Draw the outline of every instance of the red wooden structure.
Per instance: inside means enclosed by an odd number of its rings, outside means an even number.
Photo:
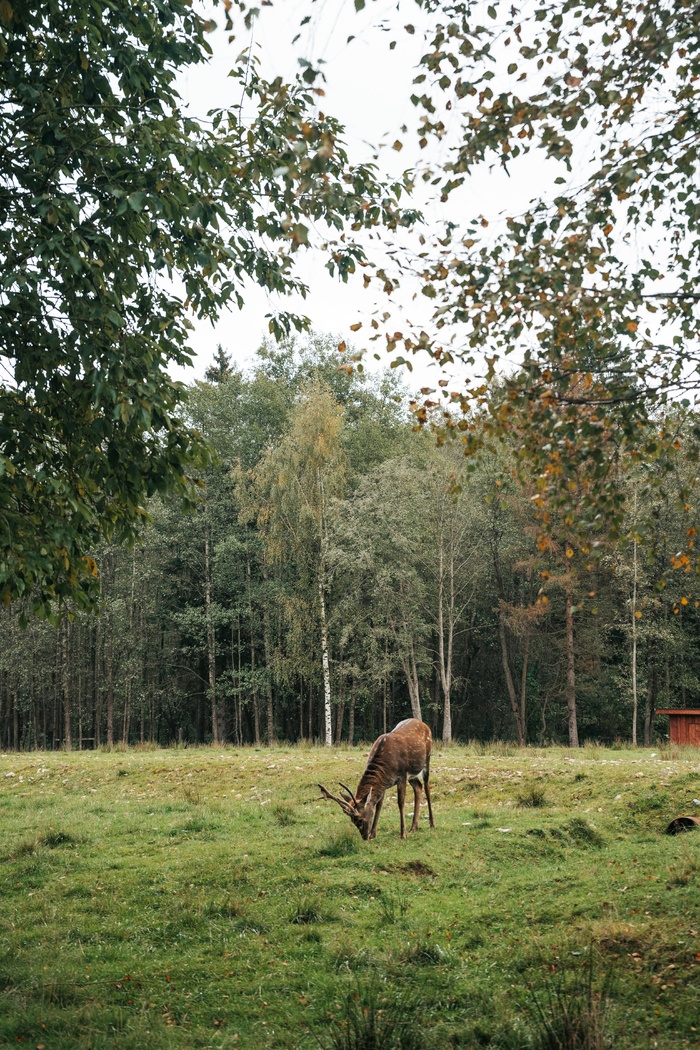
[[[670,743],[684,744],[700,746],[700,709],[657,709],[655,713],[659,715],[668,715],[670,722]]]

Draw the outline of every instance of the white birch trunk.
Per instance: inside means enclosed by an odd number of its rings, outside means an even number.
[[[331,688],[326,617],[323,578],[321,573],[318,582],[320,617],[324,695],[325,746],[332,746]]]
[[[442,741],[445,745],[452,741],[451,707],[452,654],[453,650],[455,595],[454,584],[454,559],[452,549],[450,560],[450,589],[447,620],[447,646],[445,646],[445,616],[444,612],[445,596],[445,580],[443,538],[441,534],[439,545],[438,621],[438,656],[439,672],[443,696],[443,724]]]

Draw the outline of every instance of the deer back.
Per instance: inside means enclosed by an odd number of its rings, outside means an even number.
[[[375,742],[368,757],[367,765],[356,792],[357,801],[363,801],[371,788],[374,796],[385,791],[404,776],[421,779],[428,767],[432,743],[432,735],[429,727],[420,720],[411,718],[402,721],[390,732],[379,737]]]

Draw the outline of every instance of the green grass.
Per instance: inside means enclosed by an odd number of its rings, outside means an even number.
[[[669,837],[662,833],[672,817],[698,811],[691,800],[700,796],[700,753],[694,749],[614,750],[588,746],[575,752],[494,745],[435,749],[431,774],[437,829],[430,831],[424,806],[419,831],[400,841],[395,796],[389,793],[374,842],[364,843],[337,806],[319,801],[317,783],[358,782],[368,750],[294,748],[7,754],[0,761],[0,1046],[67,1048],[256,1048],[489,1047],[510,1050],[700,1047],[700,832]]]

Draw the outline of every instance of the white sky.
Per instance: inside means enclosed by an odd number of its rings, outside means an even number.
[[[380,163],[396,175],[411,164],[408,154],[410,136],[402,136],[407,147],[399,153],[391,148],[402,124],[412,124],[415,112],[409,98],[414,67],[423,51],[422,34],[408,35],[403,29],[405,19],[397,21],[395,3],[380,0],[368,6],[372,9],[356,15],[352,4],[337,0],[316,5],[313,28],[292,50],[291,42],[309,5],[301,0],[280,0],[271,8],[263,8],[253,30],[252,41],[268,75],[294,76],[298,54],[325,61],[327,81],[320,107],[340,120],[346,127],[345,141],[352,162],[371,161],[376,144],[389,143],[381,152]],[[302,275],[311,289],[306,300],[284,300],[286,304],[310,317],[315,329],[333,334],[354,345],[376,351],[376,345],[362,340],[373,312],[387,305],[362,287],[360,274],[345,284],[327,274],[322,258],[310,252],[299,253]],[[194,370],[179,370],[177,378],[187,381],[202,377],[219,343],[244,367],[268,333],[265,315],[280,308],[280,300],[273,302],[263,290],[251,284],[245,294],[246,308],[228,310],[214,327],[208,322],[198,323],[191,339],[197,355]],[[204,117],[209,109],[240,104],[240,88],[228,74],[240,52],[249,47],[252,37],[243,31],[232,44],[222,25],[209,38],[215,54],[207,67],[187,71],[179,87],[192,115]],[[415,362],[410,385],[434,384],[440,376],[437,368],[426,359]],[[393,33],[374,28],[385,17],[393,22]],[[349,326],[363,320],[363,330],[354,335]],[[399,41],[394,51],[388,48],[390,38]],[[353,33],[356,37],[349,45],[346,38]]]
[[[425,48],[419,19],[427,16],[409,2],[397,13],[395,0],[375,0],[359,15],[350,0],[323,0],[311,6],[307,0],[277,0],[271,8],[263,8],[252,32],[252,43],[267,75],[294,76],[298,56],[324,60],[327,80],[321,108],[339,119],[346,127],[345,142],[352,162],[371,161],[377,145],[385,144],[379,155],[379,165],[395,175],[422,159],[412,132],[417,113],[409,98],[416,65]],[[329,276],[319,256],[299,252],[301,274],[311,289],[307,300],[284,300],[290,307],[309,316],[315,329],[332,334],[367,352],[367,365],[381,344],[368,341],[370,318],[390,306],[381,292],[363,288],[360,274],[346,284]],[[268,332],[265,315],[281,307],[253,284],[245,293],[246,309],[226,312],[214,328],[209,322],[198,323],[191,342],[197,354],[194,370],[180,370],[177,378],[187,381],[202,377],[219,342],[243,368]],[[438,204],[430,204],[430,218],[458,221],[483,213],[491,217],[507,205],[511,213],[522,209],[535,192],[541,172],[521,163],[517,179],[510,180],[500,169],[483,172],[449,200],[449,215]],[[188,71],[181,81],[181,93],[194,116],[203,117],[211,109],[240,104],[240,87],[228,74],[240,52],[251,46],[251,35],[243,29],[232,44],[222,25],[209,38],[215,54],[207,67]],[[392,309],[391,330],[401,330],[409,322],[426,327],[431,309],[429,301],[406,290],[399,301],[399,314]],[[406,377],[410,387],[434,386],[444,374],[425,354],[413,359],[414,372]],[[291,44],[304,14],[313,13],[313,20],[293,48]],[[390,147],[398,137],[405,143],[400,153]],[[363,330],[353,335],[349,326],[362,320]],[[410,20],[417,30],[412,36],[403,27]],[[399,132],[402,124],[409,125],[408,135]],[[459,379],[460,369],[454,365],[452,375]],[[388,365],[389,357],[383,352],[382,366]],[[393,51],[388,47],[391,40],[398,42]],[[220,9],[214,13],[223,22]]]

